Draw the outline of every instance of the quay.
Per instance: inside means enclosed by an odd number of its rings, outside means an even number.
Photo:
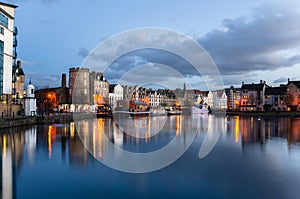
[[[300,117],[300,112],[298,111],[275,111],[271,112],[255,111],[227,111],[226,114],[228,116],[237,116],[254,117]]]
[[[89,113],[63,113],[59,114],[42,115],[32,116],[14,116],[4,117],[0,119],[0,129],[15,127],[25,126],[37,124],[49,124],[62,123],[66,123],[73,122],[74,118],[79,119],[83,119],[96,118],[95,114]]]

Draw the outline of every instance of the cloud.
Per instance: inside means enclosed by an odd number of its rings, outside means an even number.
[[[22,59],[18,59],[21,61],[22,65],[23,68],[24,66],[27,67],[38,67],[41,65],[39,63],[32,61]]]
[[[37,72],[27,71],[25,75],[26,75],[26,80],[25,84],[29,84],[28,83],[30,80],[31,79],[33,85],[35,86],[36,90],[44,88],[55,87],[59,87],[60,85],[61,79],[60,75],[52,74],[46,74]]]
[[[294,9],[290,8],[271,6],[261,6],[261,7],[254,9],[252,16],[248,17],[240,17],[233,19],[225,19],[222,23],[222,28],[212,30],[197,40],[210,54],[216,63],[223,75],[230,75],[234,74],[239,75],[259,70],[264,71],[273,70],[284,67],[290,67],[300,62],[300,19],[300,13]]]
[[[289,78],[286,77],[281,77],[275,80],[274,81],[273,83],[275,84],[286,83],[287,83],[287,79]]]
[[[87,57],[88,53],[89,55],[89,50],[87,48],[81,47],[78,52],[77,55],[81,56],[83,58]]]

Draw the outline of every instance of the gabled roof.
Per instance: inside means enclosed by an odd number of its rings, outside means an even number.
[[[265,89],[265,95],[284,95],[286,92],[286,88],[287,90],[286,86],[281,86],[279,87],[270,87]]]

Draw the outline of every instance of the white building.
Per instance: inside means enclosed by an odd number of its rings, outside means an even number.
[[[213,109],[222,110],[226,110],[227,108],[227,96],[225,90],[221,90],[217,91],[209,91],[207,98],[207,104]]]
[[[0,2],[0,95],[2,99],[3,94],[12,94],[13,92],[13,63],[16,57],[16,53],[14,49],[16,45],[16,40],[14,40],[14,35],[16,35],[17,31],[14,27],[14,11],[17,6]]]
[[[163,97],[165,97],[156,91],[149,91],[148,94],[149,99],[149,103],[151,107],[156,107],[161,106],[161,105],[163,101]]]
[[[111,84],[113,85],[109,85],[109,103],[113,109],[114,107],[115,109],[116,105],[117,101],[123,100],[124,92],[124,91],[123,87],[119,84]]]
[[[31,84],[31,80],[28,85],[26,90],[25,105],[25,115],[28,116],[32,116],[36,115],[36,99],[34,93],[34,89],[35,89],[33,85]]]

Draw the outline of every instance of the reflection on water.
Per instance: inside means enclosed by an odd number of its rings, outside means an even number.
[[[264,118],[247,117],[245,118],[237,116],[235,117],[231,117],[227,118],[228,123],[232,125],[228,125],[227,132],[235,136],[235,142],[237,143],[241,140],[242,146],[253,143],[259,143],[263,145],[267,143],[268,139],[277,138],[285,139],[289,147],[293,143],[295,144],[300,142],[300,118],[268,118],[262,119]]]
[[[109,153],[108,146],[111,142],[124,150],[143,153],[157,150],[163,147],[174,139],[177,139],[178,147],[184,146],[187,138],[192,131],[197,133],[198,139],[202,139],[206,134],[214,133],[210,129],[221,129],[221,137],[231,139],[231,145],[236,146],[240,146],[238,150],[255,150],[248,147],[257,145],[262,147],[266,147],[275,143],[284,143],[288,150],[299,150],[299,148],[292,148],[293,145],[297,146],[300,141],[300,118],[273,118],[269,119],[248,117],[234,117],[222,118],[209,116],[205,117],[188,118],[183,116],[174,116],[170,117],[137,118],[131,123],[122,122],[118,124],[109,119],[98,119],[81,121],[80,129],[76,129],[74,123],[67,124],[45,125],[39,125],[26,128],[14,128],[7,130],[1,130],[0,138],[1,158],[1,190],[2,198],[6,199],[15,198],[26,198],[31,197],[32,192],[25,190],[29,189],[26,183],[35,184],[39,177],[44,172],[51,171],[52,167],[55,162],[55,171],[53,174],[56,180],[62,179],[71,186],[68,190],[72,190],[72,176],[78,175],[78,173],[73,173],[66,168],[78,167],[82,170],[90,170],[86,168],[103,167],[96,162],[85,148],[82,142],[91,146],[90,151],[93,156],[102,158]],[[188,173],[188,167],[196,164],[200,160],[195,157],[185,159],[185,167]],[[149,175],[153,182],[159,181],[160,177],[150,173]],[[188,154],[194,150],[199,150],[200,146],[193,146]],[[171,184],[164,188],[170,191],[174,191]],[[76,130],[84,133],[80,140]],[[105,179],[93,179],[93,174],[89,175],[93,182]],[[200,177],[204,173],[198,172],[192,174]],[[122,178],[126,178],[130,179],[132,176],[122,174]],[[130,195],[131,193],[124,190],[120,193]],[[136,179],[141,183],[145,183],[145,179]],[[55,174],[60,170],[64,170],[64,173]],[[42,192],[47,189],[40,189],[35,192]],[[112,175],[116,175],[112,170],[108,170]],[[94,191],[98,194],[98,189],[95,187]],[[141,192],[149,192],[141,188]],[[131,131],[125,134],[124,130]],[[116,185],[120,181],[114,181]],[[26,176],[30,173],[33,176]]]

